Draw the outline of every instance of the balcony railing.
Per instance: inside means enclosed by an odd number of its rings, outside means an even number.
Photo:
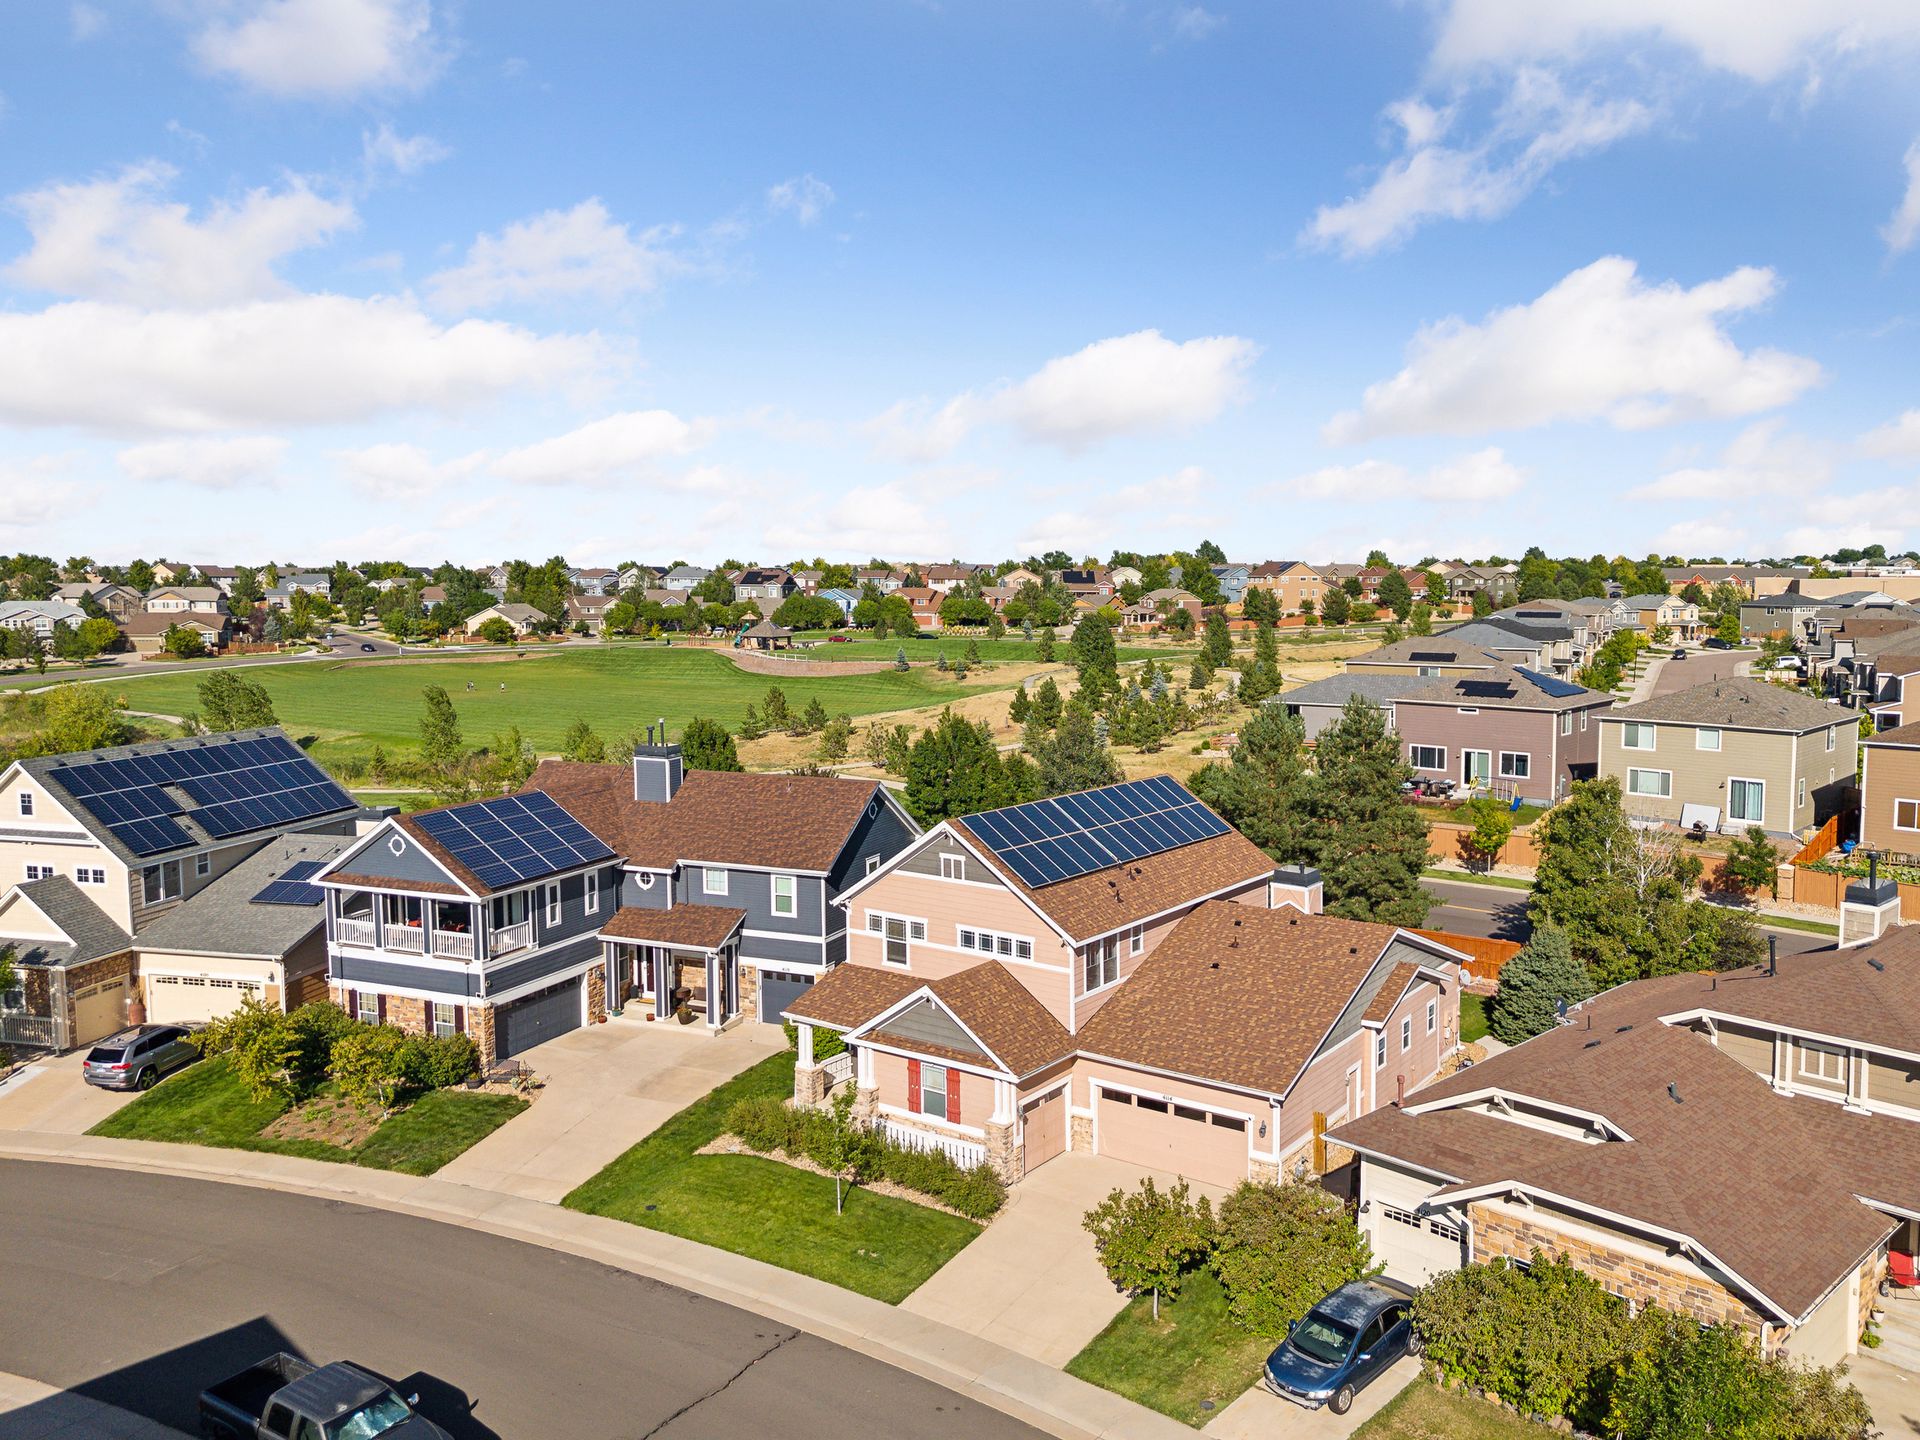
[[[426,932],[422,927],[392,924],[385,927],[385,949],[409,953],[424,953]]]
[[[335,920],[335,938],[338,943],[371,947],[375,945],[376,928],[373,921],[341,917]]]
[[[472,960],[475,953],[475,938],[471,933],[435,929],[432,933],[432,953],[442,957]]]
[[[56,1021],[49,1017],[41,1017],[19,1012],[2,1012],[0,1016],[0,1043],[36,1048],[58,1049],[59,1037]]]
[[[533,924],[531,919],[514,924],[495,928],[492,932],[491,955],[498,956],[529,947],[533,944]]]

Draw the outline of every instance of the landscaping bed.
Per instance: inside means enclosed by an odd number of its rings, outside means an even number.
[[[821,1279],[892,1304],[902,1300],[981,1233],[980,1225],[940,1209],[853,1186],[846,1192],[844,1213],[836,1214],[833,1179],[755,1155],[699,1153],[726,1132],[729,1113],[739,1101],[791,1095],[795,1056],[785,1051],[754,1066],[681,1111],[562,1200],[567,1207],[663,1231]]]

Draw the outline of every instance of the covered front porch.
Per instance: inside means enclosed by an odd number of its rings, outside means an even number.
[[[676,1018],[689,1024],[698,1018],[714,1033],[737,1022],[744,1008],[739,945],[745,911],[726,907],[690,905],[658,910],[622,907],[601,931],[610,1010],[632,1003],[648,1008],[657,1020]]]

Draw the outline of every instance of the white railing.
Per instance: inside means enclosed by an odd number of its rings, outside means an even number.
[[[335,939],[337,943],[372,947],[375,943],[376,928],[374,921],[337,917],[335,923]]]
[[[432,934],[432,953],[438,956],[470,960],[474,958],[475,950],[474,936],[470,933],[435,929]]]
[[[384,928],[384,949],[409,953],[425,953],[426,930],[422,927],[399,924],[390,924]]]
[[[531,919],[512,925],[498,927],[492,931],[491,954],[496,957],[517,950],[529,947],[533,942],[533,927]]]
[[[986,1155],[985,1145],[906,1126],[887,1117],[882,1117],[879,1123],[883,1136],[892,1143],[914,1151],[944,1153],[960,1167],[969,1169],[985,1163]]]
[[[825,1072],[829,1089],[853,1079],[855,1059],[853,1052],[844,1050],[822,1061],[822,1068]]]

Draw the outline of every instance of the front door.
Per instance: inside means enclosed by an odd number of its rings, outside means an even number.
[[[1023,1134],[1023,1172],[1030,1172],[1038,1166],[1063,1153],[1066,1146],[1066,1091],[1063,1087],[1047,1097],[1029,1102],[1022,1110]]]
[[[1469,787],[1486,786],[1491,780],[1491,752],[1484,750],[1469,750],[1462,751],[1462,780]]]

